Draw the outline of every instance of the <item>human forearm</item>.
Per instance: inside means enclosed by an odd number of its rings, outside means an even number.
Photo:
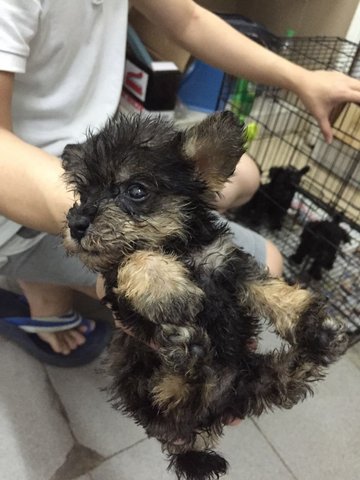
[[[201,8],[201,14],[195,17],[189,24],[188,30],[182,43],[184,47],[189,49],[192,44],[192,54],[208,63],[236,76],[245,78],[263,84],[276,86],[290,90],[296,90],[297,83],[305,72],[303,68],[290,62],[257,44],[244,35],[240,34],[228,25],[223,22],[220,18]],[[214,36],[214,32],[220,33]]]
[[[332,138],[332,131],[329,119],[333,108],[344,102],[360,102],[360,81],[338,72],[330,71],[310,71],[290,62],[255,43],[235,30],[217,16],[199,6],[191,0],[133,0],[134,6],[147,16],[150,21],[162,28],[177,42],[197,57],[212,65],[217,67],[230,74],[260,83],[284,88],[295,92],[309,111],[317,120],[326,140],[330,142]]]
[[[73,195],[66,190],[65,184],[62,179],[63,172],[60,160],[35,147],[27,144],[5,129],[0,127],[0,177],[1,181],[0,196],[0,213],[21,224],[39,230],[54,234],[58,234],[62,229],[67,211],[73,202]]]
[[[162,0],[137,0],[135,4],[151,21],[162,26],[173,39],[196,57],[231,74],[261,83],[277,86],[291,90],[296,90],[298,84],[301,80],[301,76],[307,73],[304,69],[272,53],[238,32],[217,16],[191,1],[183,0],[173,0],[169,2]]]

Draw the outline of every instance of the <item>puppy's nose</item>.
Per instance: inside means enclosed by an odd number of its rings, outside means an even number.
[[[71,237],[79,241],[83,238],[90,224],[90,218],[86,216],[79,215],[69,219],[68,223],[70,231]]]

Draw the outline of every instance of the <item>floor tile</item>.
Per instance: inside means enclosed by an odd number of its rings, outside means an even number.
[[[360,475],[360,410],[359,406],[360,392],[360,372],[348,358],[344,357],[336,364],[331,367],[328,377],[316,387],[315,395],[289,411],[278,411],[272,414],[264,415],[256,421],[258,425],[276,451],[284,460],[298,480],[330,480],[358,480]]]
[[[133,421],[114,410],[108,402],[106,393],[100,389],[106,386],[107,381],[103,375],[96,372],[99,366],[98,362],[94,362],[84,367],[71,369],[62,369],[54,367],[47,367],[51,380],[64,406],[68,416],[70,425],[78,442],[105,457],[109,456],[137,442],[145,437],[143,429],[135,425]]]
[[[90,470],[101,464],[104,460],[104,458],[96,452],[75,442],[73,446],[68,453],[64,463],[54,473],[50,480],[72,480],[82,475],[86,475]]]
[[[349,348],[347,356],[360,370],[360,342],[359,342],[353,346],[350,348]]]
[[[226,457],[230,464],[230,471],[228,475],[222,478],[230,480],[238,480],[239,478],[257,480],[294,480],[294,478],[279,459],[251,420],[246,420],[238,427],[227,427],[224,438],[219,447],[219,451]],[[108,460],[91,472],[91,477],[95,480],[175,480],[175,475],[166,471],[168,465],[157,441],[151,439],[140,443]]]
[[[153,440],[145,440],[108,460],[90,473],[93,480],[159,480],[175,480],[173,475],[167,474],[167,463],[160,449],[160,445],[157,441]]]
[[[66,420],[61,412],[61,408],[49,382],[45,371],[42,365],[10,342],[0,338],[0,377],[1,381],[0,398],[0,475],[3,480],[30,480],[49,479],[57,469],[61,466],[73,444],[73,438],[68,427]]]
[[[251,420],[247,419],[242,422],[238,427],[227,427],[219,449],[225,456],[229,462],[230,466],[229,473],[225,478],[231,480],[247,479],[256,480],[294,480],[292,473],[276,454],[272,448]]]

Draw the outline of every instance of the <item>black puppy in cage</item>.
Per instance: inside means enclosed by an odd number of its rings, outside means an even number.
[[[306,257],[313,260],[308,271],[311,277],[317,280],[321,280],[322,276],[322,269],[332,270],[341,242],[346,243],[350,241],[350,237],[346,230],[338,224],[344,219],[342,214],[335,214],[332,220],[320,221],[311,221],[306,224],[301,235],[301,241],[295,253],[289,259],[298,264],[302,263]]]
[[[269,173],[270,182],[262,185],[251,200],[247,204],[240,208],[234,213],[235,219],[244,223],[250,226],[256,226],[265,223],[273,230],[280,229],[299,185],[302,177],[311,169],[308,165],[300,169],[291,166],[287,167],[274,167],[270,168]]]

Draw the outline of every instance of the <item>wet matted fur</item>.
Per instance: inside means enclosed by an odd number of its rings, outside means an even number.
[[[212,115],[198,125],[182,132],[177,131],[171,123],[158,118],[117,116],[98,133],[90,135],[84,144],[66,146],[63,158],[66,179],[80,198],[69,211],[63,238],[68,251],[79,256],[89,267],[104,276],[107,302],[114,314],[134,335],[130,336],[119,329],[110,347],[109,370],[113,378],[110,390],[114,406],[129,415],[151,435],[160,441],[179,479],[204,480],[217,478],[227,471],[227,461],[213,450],[226,422],[234,418],[256,415],[274,407],[290,408],[311,393],[312,382],[323,378],[327,367],[345,351],[347,340],[341,325],[327,316],[323,301],[317,296],[297,286],[289,286],[280,279],[273,278],[249,255],[234,245],[228,227],[213,210],[214,199],[232,174],[244,148],[244,128],[230,112]],[[268,321],[288,345],[279,350],[262,354],[251,349],[250,345],[260,332],[263,320]]]

